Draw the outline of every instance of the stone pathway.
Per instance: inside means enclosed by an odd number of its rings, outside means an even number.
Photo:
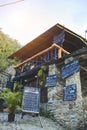
[[[7,121],[8,117],[8,113],[0,113],[0,130],[66,130],[61,127],[61,126],[49,119],[44,117],[40,117],[41,119],[42,125],[43,123],[43,129],[41,126],[40,122],[39,117],[33,117],[28,114],[24,115],[23,119],[21,119],[21,114],[16,114],[16,117],[14,122],[12,123],[10,123]]]

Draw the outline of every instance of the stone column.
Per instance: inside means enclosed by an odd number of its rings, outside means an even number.
[[[71,76],[70,76],[67,78],[65,80],[66,84],[65,82],[65,86],[70,86],[68,85],[76,84],[77,90],[77,97],[75,101],[71,100],[73,101],[68,101],[69,105],[69,112],[70,120],[71,130],[79,128],[77,129],[81,128],[79,129],[82,130],[80,129],[84,130],[84,125],[85,121],[84,123],[84,118],[83,103],[82,94],[81,87],[80,72],[81,71],[77,72]],[[67,59],[66,58],[65,63],[66,63],[73,60],[73,57],[71,57]]]
[[[83,130],[84,130],[84,120],[83,105],[82,95],[81,88],[80,73],[81,72],[78,72],[68,78],[66,78],[66,86],[74,84],[76,84],[77,88],[77,97],[75,101],[68,101],[69,105],[69,112],[70,120],[71,130],[78,128],[82,129]]]
[[[63,127],[67,127],[66,126],[64,119],[64,114],[63,107],[65,109],[69,109],[67,108],[68,104],[67,102],[65,105],[66,106],[62,106],[64,105],[63,98],[63,91],[64,81],[61,77],[61,69],[59,68],[54,64],[52,65],[50,65],[49,68],[49,75],[57,74],[58,76],[58,80],[56,86],[52,87],[49,87],[48,90],[48,100],[47,109],[51,114],[52,116],[53,114],[53,119],[59,124]]]
[[[65,128],[65,130],[78,130],[76,129],[80,128],[80,130],[84,130],[84,116],[82,102],[82,96],[81,87],[80,76],[80,72],[78,72],[68,78],[67,78],[64,80],[62,79],[61,74],[61,69],[59,68],[54,64],[49,66],[49,75],[56,74],[58,75],[58,79],[57,83],[55,87],[49,87],[48,90],[48,99],[47,110],[53,115],[53,119]],[[63,98],[63,90],[64,86],[67,86],[72,84],[76,84],[77,88],[77,96],[76,100],[72,101],[64,101]]]

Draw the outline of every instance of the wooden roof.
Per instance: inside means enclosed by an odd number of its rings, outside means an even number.
[[[87,41],[84,41],[86,40],[82,37],[71,31],[63,26],[59,24],[57,24],[55,25],[45,32],[30,42],[16,52],[8,57],[8,58],[12,58],[12,59],[16,57],[22,60],[23,61],[31,57],[44,50],[51,46],[54,43],[52,43],[54,35],[56,35],[60,34],[60,33],[63,29],[65,33],[65,40],[63,44],[63,48],[68,51],[71,52],[75,51],[82,48],[86,46]]]

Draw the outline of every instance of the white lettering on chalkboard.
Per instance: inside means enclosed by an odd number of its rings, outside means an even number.
[[[24,87],[23,100],[22,107],[22,111],[27,112],[39,113],[40,97],[40,88],[28,87]]]

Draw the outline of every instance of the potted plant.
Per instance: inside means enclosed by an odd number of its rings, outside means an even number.
[[[11,92],[11,90],[9,89],[7,89],[3,91],[2,94],[4,98],[7,105],[8,111],[8,121],[10,122],[14,121],[15,117],[15,111],[16,111],[18,107],[20,107],[22,96],[21,92]]]

